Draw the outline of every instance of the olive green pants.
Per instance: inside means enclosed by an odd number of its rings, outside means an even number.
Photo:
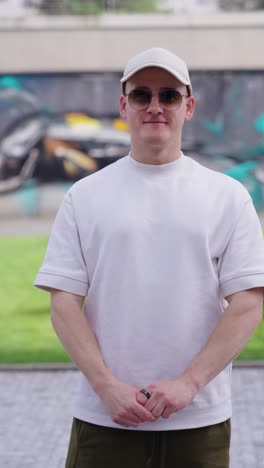
[[[194,429],[167,431],[140,431],[110,428],[87,423],[74,418],[66,464],[66,468],[229,468],[230,430],[230,420],[215,425]]]

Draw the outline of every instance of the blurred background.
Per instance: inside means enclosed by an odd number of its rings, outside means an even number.
[[[107,165],[128,153],[129,137],[126,126],[119,118],[120,79],[123,68],[129,57],[146,48],[154,46],[165,47],[183,57],[189,66],[197,105],[195,116],[185,127],[182,150],[206,166],[224,172],[241,181],[248,189],[261,218],[264,205],[264,71],[263,51],[264,1],[257,0],[55,0],[0,0],[0,217],[3,233],[9,218],[53,218],[64,193],[73,182]]]
[[[264,220],[264,65],[263,53],[264,33],[264,1],[258,0],[18,0],[0,0],[0,270],[1,279],[0,306],[0,363],[60,362],[69,360],[53,331],[49,319],[49,295],[33,287],[33,282],[43,258],[53,220],[64,194],[75,181],[114,162],[128,153],[130,140],[126,125],[119,117],[120,78],[126,61],[135,54],[149,47],[164,47],[181,56],[189,66],[196,102],[196,111],[193,119],[185,125],[183,140],[183,152],[209,167],[225,173],[241,181],[250,192],[262,224]],[[263,341],[264,329],[262,324],[238,359],[264,359]]]
[[[0,0],[0,325],[0,369],[8,372],[0,372],[2,424],[0,434],[0,467],[63,467],[71,421],[69,403],[77,385],[74,373],[20,372],[24,369],[68,369],[72,366],[51,325],[49,315],[49,295],[33,287],[33,282],[44,256],[52,223],[59,205],[66,191],[77,180],[98,170],[124,156],[129,151],[129,137],[126,126],[119,118],[120,77],[127,60],[135,54],[149,47],[164,47],[181,56],[188,64],[197,105],[194,118],[184,126],[183,151],[206,166],[225,173],[241,181],[249,190],[263,226],[264,213],[264,0]],[[232,439],[231,468],[263,468],[263,368],[246,370],[240,367],[234,374],[234,429]],[[264,365],[264,325],[263,321],[238,357],[242,366]]]

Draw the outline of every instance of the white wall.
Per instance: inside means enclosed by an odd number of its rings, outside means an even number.
[[[168,48],[184,58],[191,69],[264,69],[263,53],[264,33],[264,12],[252,13],[221,14],[213,15],[148,15],[144,16],[126,15],[105,15],[97,17],[77,18],[49,18],[43,17],[12,19],[6,19],[0,26],[0,73],[67,71],[121,71],[130,56],[148,47],[157,46]]]

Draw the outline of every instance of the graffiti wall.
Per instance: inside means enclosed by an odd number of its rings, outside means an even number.
[[[17,191],[29,181],[35,181],[38,185],[54,181],[74,181],[99,169],[125,155],[129,148],[129,135],[125,124],[119,118],[120,73],[87,73],[61,74],[42,74],[0,75],[0,195]],[[194,118],[186,124],[183,137],[183,150],[209,166],[225,172],[240,180],[248,186],[257,205],[262,203],[262,162],[264,154],[264,71],[248,72],[197,71],[190,73],[196,100],[196,110]]]

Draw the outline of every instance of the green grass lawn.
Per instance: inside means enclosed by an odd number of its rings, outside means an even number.
[[[24,363],[47,362],[65,362],[69,360],[51,326],[49,315],[49,294],[33,287],[33,282],[44,255],[47,243],[47,237],[0,237],[0,275],[1,279],[0,298],[1,311],[0,316],[0,363]],[[238,359],[255,360],[264,359],[264,322],[262,322],[240,355]]]
[[[47,237],[0,237],[0,275],[1,279],[0,300],[1,307],[0,322],[0,363],[60,362],[64,362],[69,360],[51,326],[49,315],[49,294],[33,287],[33,282],[44,255],[47,243]]]

